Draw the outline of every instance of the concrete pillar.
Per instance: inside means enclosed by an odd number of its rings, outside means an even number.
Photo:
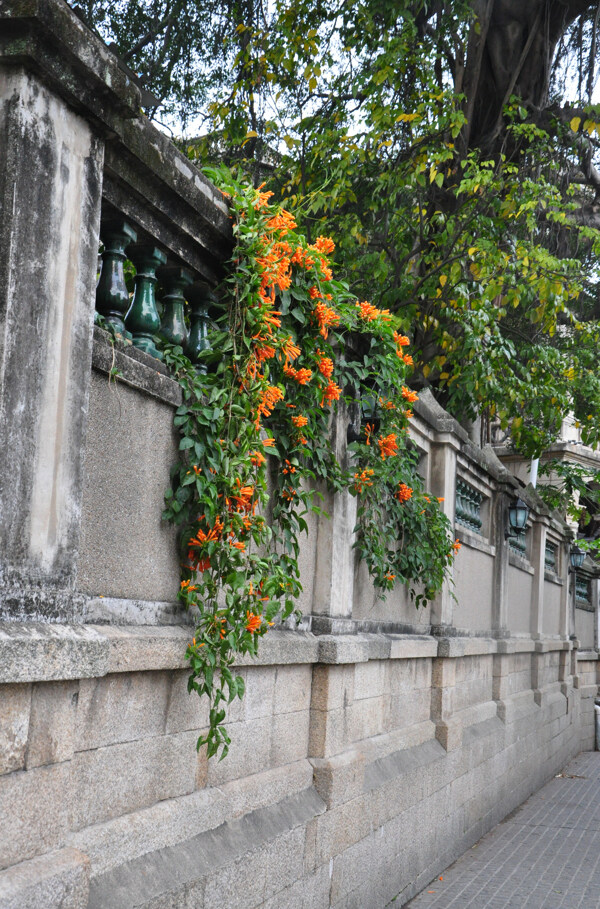
[[[559,633],[564,640],[568,640],[574,632],[574,586],[572,591],[571,588],[572,575],[569,569],[570,561],[569,563],[570,544],[568,541],[560,545],[560,563],[561,577],[563,584],[561,589],[560,606],[560,618]]]
[[[531,558],[531,563],[534,569],[534,575],[532,587],[532,596],[530,620],[530,632],[534,640],[540,640],[543,636],[543,614],[544,592],[545,558],[546,536],[546,525],[540,521],[534,521],[532,529]]]
[[[502,638],[510,636],[510,632],[508,628],[508,580],[509,558],[509,541],[505,536],[507,513],[507,490],[501,486],[493,497],[492,510],[492,525],[494,536],[495,553],[492,614],[492,629],[495,637]]]
[[[318,618],[314,623],[314,630],[318,632],[336,631],[336,624],[329,619],[350,619],[352,615],[354,583],[354,568],[355,554],[353,548],[357,506],[356,498],[346,492],[333,494],[324,489],[321,506],[328,516],[319,516],[317,530],[315,574],[314,578],[312,612]],[[343,464],[346,457],[348,418],[345,408],[340,407],[335,416],[332,428],[332,445],[339,461]]]
[[[70,595],[76,570],[86,418],[89,384],[104,144],[94,136],[88,123],[25,67],[0,67],[0,265],[0,525],[0,615],[69,616],[73,605]]]
[[[454,528],[455,512],[457,460],[457,453],[460,447],[460,440],[454,435],[445,433],[438,436],[436,442],[432,445],[430,455],[430,477],[431,491],[435,496],[443,499],[441,507]],[[454,601],[452,595],[452,583],[448,580],[432,602],[431,607],[431,619],[432,629],[439,634],[444,634],[446,629],[453,626],[453,613]]]

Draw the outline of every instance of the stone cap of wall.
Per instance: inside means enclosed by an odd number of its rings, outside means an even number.
[[[218,280],[220,265],[231,255],[232,233],[227,204],[222,195],[175,146],[168,137],[153,126],[142,113],[140,91],[116,56],[91,29],[86,26],[63,0],[5,0],[0,6],[0,65],[21,67],[35,75],[87,121],[104,143],[104,175],[102,193],[107,205],[102,217],[125,217],[135,223],[141,241],[145,237],[155,241],[213,285]]]
[[[0,684],[103,677],[111,673],[188,669],[185,653],[192,633],[190,629],[179,627],[52,624],[25,622],[1,622],[0,627]],[[440,658],[455,658],[497,653],[536,652],[577,649],[578,642],[555,639],[546,640],[473,638],[396,635],[317,636],[309,632],[274,629],[262,640],[258,657],[240,657],[235,666],[297,665],[320,663],[337,665],[363,663],[371,660]],[[585,659],[597,659],[586,654]]]

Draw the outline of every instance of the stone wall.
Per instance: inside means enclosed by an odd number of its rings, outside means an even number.
[[[301,555],[304,619],[300,628],[274,628],[262,642],[259,659],[240,665],[248,693],[230,708],[231,751],[223,763],[211,762],[194,745],[207,724],[206,703],[187,694],[185,651],[192,629],[176,602],[178,562],[174,533],[159,518],[177,443],[171,422],[181,391],[162,365],[143,351],[112,347],[93,319],[98,246],[105,225],[126,219],[140,237],[207,288],[217,281],[231,241],[227,210],[219,193],[139,114],[139,93],[110,51],[82,25],[62,0],[6,0],[0,7],[0,155],[8,164],[0,173],[0,421],[0,600],[0,909],[215,909],[219,907],[378,909],[396,897],[398,907],[582,749],[594,748],[593,702],[597,692],[597,582],[590,578],[587,601],[577,600],[568,565],[568,529],[508,473],[491,450],[479,451],[455,422],[425,394],[417,405],[412,434],[428,490],[439,496],[462,544],[452,579],[428,608],[417,612],[403,589],[380,601],[352,549],[355,501],[347,495],[325,501],[331,519],[314,518]],[[505,536],[507,503],[519,491],[531,507],[526,537],[517,545]],[[332,431],[342,449],[347,425],[342,412]]]
[[[596,653],[578,661],[570,643],[385,634],[325,635],[279,630],[266,639],[258,662],[241,667],[248,694],[231,709],[232,750],[222,763],[209,762],[193,747],[207,720],[205,703],[187,694],[184,654],[188,634],[185,628],[13,624],[0,634],[2,835],[0,847],[0,906],[5,907],[189,907],[382,907],[399,894],[401,904],[581,750],[594,748],[593,701],[596,691]]]

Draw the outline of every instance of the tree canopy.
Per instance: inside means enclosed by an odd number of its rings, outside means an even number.
[[[216,157],[244,167],[257,184],[266,177],[300,216],[308,236],[329,233],[336,239],[338,264],[355,293],[394,313],[399,328],[411,336],[415,353],[414,386],[430,386],[440,401],[462,421],[482,417],[481,441],[489,440],[492,427],[508,429],[523,454],[536,455],[555,439],[564,415],[573,410],[588,444],[600,442],[600,398],[597,255],[600,248],[600,174],[594,163],[600,132],[600,106],[593,105],[600,4],[577,0],[461,0],[452,3],[384,0],[283,0],[266,6],[259,0],[138,0],[86,0],[79,12],[119,53],[157,99],[147,112],[188,137],[183,146],[202,161]]]

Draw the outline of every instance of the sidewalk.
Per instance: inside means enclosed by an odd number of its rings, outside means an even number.
[[[406,905],[406,909],[541,909],[598,909],[600,905],[600,752],[584,752],[572,761],[566,768],[483,838]]]

